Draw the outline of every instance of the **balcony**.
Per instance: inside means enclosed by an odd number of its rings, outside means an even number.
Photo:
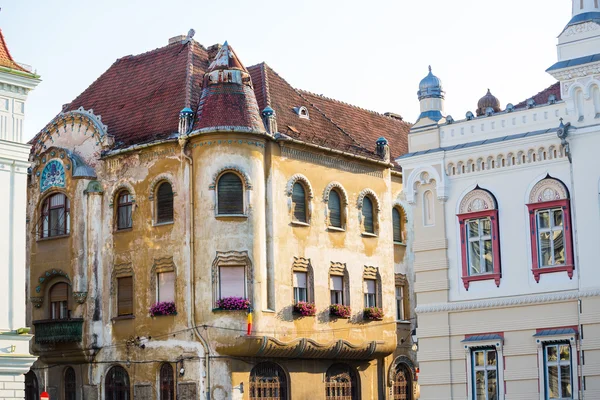
[[[82,341],[83,319],[81,318],[73,318],[69,319],[45,320],[32,321],[35,328],[35,344],[41,344],[73,343]]]

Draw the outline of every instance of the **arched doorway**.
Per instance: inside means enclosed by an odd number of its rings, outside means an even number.
[[[412,400],[412,389],[411,372],[401,363],[396,365],[394,377],[393,382],[393,400]]]
[[[64,400],[76,400],[76,388],[77,390],[76,381],[76,377],[74,369],[71,367],[66,367],[64,374]]]
[[[287,376],[281,367],[274,363],[268,362],[264,362],[255,366],[250,373],[250,390],[249,394],[250,400],[287,400],[288,398]]]
[[[326,374],[326,399],[331,400],[358,400],[359,398],[358,378],[355,370],[348,365],[344,364],[333,364],[328,370]]]
[[[130,400],[130,387],[128,374],[125,369],[119,366],[114,366],[107,372],[105,380],[105,400]]]
[[[38,381],[36,376],[34,372],[30,370],[30,371],[25,374],[25,400],[39,400],[39,390]]]
[[[160,369],[160,400],[175,400],[174,377],[174,373],[172,365],[168,363],[164,363]]]

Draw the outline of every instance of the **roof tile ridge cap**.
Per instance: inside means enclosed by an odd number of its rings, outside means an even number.
[[[7,55],[9,60],[10,61],[15,65],[19,71],[26,72],[30,73],[32,72],[28,71],[22,67],[14,60],[6,43],[6,41],[3,33],[1,29],[0,30],[0,36],[1,44],[6,52]]]
[[[119,58],[118,57],[116,61],[125,60],[149,55],[165,50],[168,48],[176,46],[177,45],[184,46],[188,43],[183,44],[180,42],[173,42],[175,43],[168,44],[164,46],[155,48],[142,53],[125,55],[125,56]]]
[[[270,89],[268,75],[267,68],[271,68],[264,61],[260,64],[262,64],[261,73],[263,76],[263,94],[264,94],[267,105],[267,106],[271,107]]]
[[[194,44],[190,41],[184,45],[188,45],[188,53],[186,73],[186,92],[185,97],[184,104],[183,108],[187,107],[191,107],[191,101],[193,86],[193,81],[194,63],[193,65],[194,52],[193,48]]]

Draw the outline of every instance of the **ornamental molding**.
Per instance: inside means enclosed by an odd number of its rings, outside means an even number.
[[[585,22],[587,23],[573,25],[564,30],[563,36],[567,37],[583,33],[599,30],[600,28],[600,27],[597,23],[593,22]]]
[[[530,193],[529,200],[529,204],[562,200],[567,200],[569,197],[568,191],[563,183],[556,179],[549,176],[535,184]]]
[[[395,279],[395,286],[403,286],[407,285],[408,281],[406,275],[404,274],[399,273],[395,273],[394,275]]]
[[[109,205],[112,208],[114,204],[116,195],[122,190],[126,189],[128,191],[132,198],[131,202],[135,204],[135,200],[136,196],[135,191],[133,187],[130,183],[126,182],[119,182],[113,189],[111,193]]]
[[[134,273],[131,262],[125,263],[116,265],[115,264],[111,273],[111,280],[112,282],[110,290],[110,295],[116,295],[117,291],[117,279],[124,277],[133,277]]]
[[[377,280],[378,278],[379,271],[377,267],[369,266],[365,266],[364,268],[363,275],[363,279]]]
[[[600,62],[591,63],[574,67],[569,67],[559,70],[549,72],[552,76],[561,81],[578,78],[600,73]]]
[[[313,199],[314,195],[313,194],[313,190],[308,179],[304,175],[300,174],[294,174],[288,181],[286,187],[286,196],[291,197],[293,193],[293,186],[298,182],[302,182],[306,189],[307,193],[307,197],[309,201]]]
[[[393,386],[397,369],[401,365],[405,366],[410,372],[413,383],[416,379],[416,369],[413,361],[407,356],[402,355],[395,358],[391,364],[389,369],[388,376],[388,385]]]
[[[347,271],[346,264],[344,263],[331,261],[329,273],[330,275],[343,276],[345,275]]]
[[[347,193],[342,185],[338,182],[335,181],[330,183],[325,187],[323,195],[323,202],[328,203],[331,190],[335,188],[340,193],[341,201],[343,206],[347,206],[348,204],[348,197]]]
[[[363,203],[365,197],[371,197],[374,203],[375,209],[378,213],[381,211],[380,203],[379,199],[374,191],[368,188],[366,188],[361,191],[358,197],[357,202],[357,207],[360,211],[362,209]]]
[[[446,174],[440,175],[433,165],[422,165],[413,170],[408,177],[406,185],[404,190],[407,202],[412,205],[416,204],[417,187],[430,184],[435,185],[438,201],[444,202],[448,199],[446,184]]]
[[[38,294],[43,293],[47,283],[57,277],[62,277],[66,279],[68,284],[71,285],[71,280],[69,274],[60,269],[49,269],[39,276],[38,281],[38,286],[36,286],[35,291]]]
[[[451,303],[443,303],[419,306],[415,309],[417,314],[426,313],[444,312],[465,311],[483,309],[508,307],[557,302],[569,300],[575,300],[580,298],[595,297],[600,297],[600,288],[586,290],[524,296],[513,298],[491,299],[465,302]]]
[[[293,270],[293,271],[298,272],[304,272],[308,273],[311,268],[311,263],[310,259],[305,258],[301,257],[295,257],[294,255]]]
[[[468,193],[464,197],[460,203],[459,210],[459,214],[464,214],[491,210],[495,210],[497,207],[496,201],[491,193],[484,189],[476,188]]]
[[[84,304],[87,298],[88,292],[73,292],[72,295],[73,295],[73,299],[79,304]]]
[[[235,166],[227,166],[218,170],[213,176],[211,184],[209,186],[209,190],[215,190],[217,186],[218,181],[222,175],[228,172],[232,172],[237,174],[243,181],[245,189],[250,190],[252,189],[252,185],[250,179],[248,175],[244,170],[239,167]]]
[[[176,196],[176,192],[173,178],[171,174],[166,173],[162,173],[155,177],[152,181],[149,187],[149,193],[148,200],[153,201],[154,199],[154,195],[159,184],[164,182],[168,182],[171,186],[173,194],[173,196]]]
[[[253,305],[253,297],[254,275],[253,266],[248,251],[229,251],[225,252],[217,251],[212,266],[213,303],[216,307],[216,304],[219,299],[219,268],[223,266],[234,266],[245,267],[246,281],[247,299],[250,300],[251,305]]]

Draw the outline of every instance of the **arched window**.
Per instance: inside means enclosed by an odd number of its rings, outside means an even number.
[[[117,196],[117,229],[119,230],[128,229],[132,228],[132,214],[133,198],[128,190],[124,190],[119,192]]]
[[[130,386],[128,374],[125,369],[119,366],[114,366],[107,372],[105,380],[105,400],[130,400]]]
[[[76,387],[77,389],[76,380],[75,370],[71,367],[66,367],[64,374],[64,400],[76,400]]]
[[[67,283],[62,282],[54,284],[51,288],[49,292],[50,314],[50,319],[66,319],[70,317],[70,313],[68,301],[68,296],[69,288]]]
[[[594,104],[595,116],[595,118],[600,118],[600,89],[596,84],[592,89],[592,96]]]
[[[423,195],[423,222],[424,226],[433,226],[435,223],[434,210],[434,206],[433,193],[430,191],[426,191]]]
[[[70,232],[70,203],[68,197],[61,193],[56,193],[46,197],[42,205],[41,217],[40,236],[42,238],[68,235]]]
[[[396,367],[394,376],[393,385],[393,400],[412,400],[412,389],[411,374],[408,370],[403,364],[399,363]]]
[[[345,364],[335,364],[328,369],[326,375],[326,400],[355,400],[359,399],[358,380],[356,373],[351,367]]]
[[[575,93],[575,100],[577,112],[579,117],[578,119],[579,121],[583,121],[585,115],[584,102],[584,95],[582,90],[578,89]]]
[[[329,226],[336,228],[343,228],[341,199],[340,195],[336,190],[332,189],[329,194],[328,203],[328,208]]]
[[[293,216],[294,221],[298,222],[307,223],[307,218],[306,195],[304,186],[300,182],[296,182],[293,186],[292,196]]]
[[[393,235],[393,239],[394,243],[402,244],[405,240],[405,230],[404,232],[405,224],[405,218],[403,214],[402,210],[397,207],[392,208]]]
[[[173,204],[173,193],[171,184],[168,182],[162,182],[158,187],[156,194],[156,222],[157,224],[173,222],[174,217]]]
[[[175,400],[174,375],[173,367],[168,363],[164,363],[160,369],[160,400]]]
[[[251,370],[250,377],[250,391],[249,396],[250,400],[259,400],[263,399],[274,400],[287,400],[288,398],[287,378],[285,373],[279,365],[271,362],[264,362],[257,365]]]
[[[371,199],[366,195],[363,200],[362,208],[363,224],[363,228],[365,233],[375,234],[374,214],[373,203]]]
[[[217,197],[218,195],[217,213],[220,215],[240,215],[244,214],[244,201],[243,197],[244,193],[242,180],[238,175],[232,172],[225,173],[219,178],[218,182]]]
[[[30,370],[25,375],[25,400],[39,400],[39,393],[38,381],[36,376],[34,372]]]

